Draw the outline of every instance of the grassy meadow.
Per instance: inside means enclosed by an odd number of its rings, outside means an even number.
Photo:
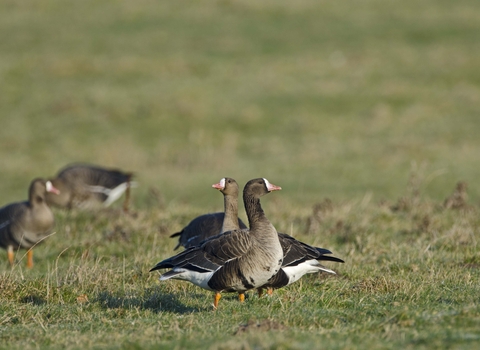
[[[0,251],[0,348],[77,348],[340,349],[365,348],[380,349],[471,349],[480,346],[480,184],[480,45],[480,8],[475,0],[336,1],[312,0],[284,1],[221,0],[217,1],[113,1],[5,0],[0,3],[0,206],[25,199],[30,181],[36,177],[50,177],[69,162],[87,162],[135,172],[138,185],[133,192],[133,211],[124,216],[119,202],[111,208],[94,212],[56,210],[56,232],[35,250],[35,267],[26,270],[24,251],[16,252],[17,265],[8,267],[5,251]],[[224,294],[217,312],[212,312],[212,294],[182,281],[158,282],[158,274],[147,271],[160,260],[171,255],[176,242],[168,237],[198,215],[222,209],[222,196],[209,186],[225,176],[233,177],[242,185],[251,178],[264,177],[284,189],[262,198],[263,209],[276,228],[305,242],[332,250],[345,264],[329,264],[339,275],[311,275],[269,297],[258,298],[252,291],[244,304],[238,303],[234,294]],[[460,180],[467,184],[466,193],[457,193],[455,201],[446,201]]]

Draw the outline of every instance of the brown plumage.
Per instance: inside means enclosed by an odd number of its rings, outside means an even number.
[[[14,259],[14,250],[19,248],[28,249],[27,258],[27,267],[33,267],[33,252],[31,249],[45,239],[54,227],[54,217],[52,212],[46,203],[45,198],[46,193],[58,194],[59,192],[50,182],[42,179],[36,179],[31,182],[29,190],[29,197],[28,201],[15,203],[10,204],[0,208],[0,246],[7,249],[9,262],[13,265]]]
[[[85,164],[74,164],[68,166],[60,171],[54,179],[51,179],[52,184],[60,190],[60,195],[56,196],[47,193],[46,199],[48,204],[52,206],[69,209],[74,208],[85,208],[102,206],[107,207],[121,196],[125,192],[124,210],[128,212],[128,204],[129,200],[132,174],[113,169],[106,169],[98,166]]]
[[[276,230],[265,215],[260,203],[260,197],[270,192],[281,188],[269,183],[266,179],[258,178],[249,181],[245,186],[243,194],[245,208],[249,223],[250,229],[229,231],[206,240],[199,246],[190,248],[172,257],[158,263],[151,271],[166,268],[172,269],[162,275],[160,280],[173,279],[187,280],[196,285],[215,292],[214,307],[216,308],[222,291],[231,292],[243,292],[263,285],[279,271],[283,258],[283,254]]]

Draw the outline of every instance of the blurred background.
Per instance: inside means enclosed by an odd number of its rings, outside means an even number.
[[[116,1],[4,0],[0,4],[0,205],[26,198],[30,180],[38,176],[49,177],[71,162],[86,162],[135,172],[139,186],[133,194],[136,207],[149,207],[152,192],[166,205],[186,205],[209,210],[221,209],[223,203],[210,186],[226,175],[234,178],[242,185],[253,177],[265,177],[284,189],[274,200],[309,206],[327,197],[340,201],[372,196],[373,200],[394,200],[404,194],[413,175],[424,196],[440,201],[451,193],[459,180],[467,181],[470,201],[479,205],[480,164],[480,10],[477,0],[434,0],[412,1],[361,0],[327,1],[322,0]]]

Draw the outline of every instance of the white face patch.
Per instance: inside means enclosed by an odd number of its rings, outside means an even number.
[[[49,192],[59,195],[57,194],[60,194],[60,191],[56,188],[55,188],[51,182],[52,181],[46,181],[45,185],[46,187],[46,191]]]
[[[225,189],[225,185],[226,181],[225,178],[222,178],[219,183],[215,184],[212,185],[212,187],[218,190],[223,191]]]
[[[271,184],[269,182],[266,178],[263,178],[264,181],[268,190],[270,191]]]
[[[266,178],[265,178],[263,178],[264,181],[268,191],[271,192],[269,191],[281,190],[281,187],[271,184]]]

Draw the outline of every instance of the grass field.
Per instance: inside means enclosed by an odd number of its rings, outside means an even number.
[[[480,136],[480,10],[475,0],[374,1],[312,1],[109,1],[7,0],[0,3],[0,183],[1,205],[26,199],[28,185],[35,176],[49,177],[68,163],[82,161],[134,171],[139,185],[133,193],[134,214],[123,216],[119,206],[98,212],[56,212],[56,233],[35,250],[35,269],[26,271],[22,250],[17,255],[18,264],[12,269],[7,265],[6,253],[0,252],[0,348],[146,348],[277,349],[428,348],[471,349],[480,346],[480,254],[478,250],[480,211]],[[339,276],[312,275],[263,299],[251,292],[244,305],[226,293],[217,312],[211,312],[212,294],[181,281],[160,283],[149,268],[172,253],[175,242],[168,238],[197,215],[222,209],[221,194],[209,187],[226,175],[234,178],[242,185],[251,178],[265,177],[284,189],[262,200],[266,213],[276,228],[308,243],[329,248],[347,263],[331,266]],[[443,200],[452,194],[458,181],[467,182],[468,199],[457,208],[445,208]]]

